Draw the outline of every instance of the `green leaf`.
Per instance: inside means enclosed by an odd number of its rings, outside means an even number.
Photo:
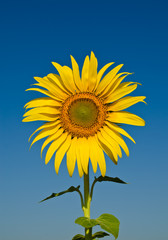
[[[85,240],[85,236],[81,234],[79,234],[75,235],[72,239],[73,240]]]
[[[75,223],[80,225],[86,228],[90,228],[95,226],[99,224],[96,219],[90,219],[86,217],[80,217],[76,219],[75,222]]]
[[[109,236],[109,234],[105,232],[101,231],[100,231],[98,232],[97,232],[92,235],[92,239],[98,238],[102,238],[106,236]]]
[[[71,192],[77,191],[78,193],[80,186],[80,185],[76,187],[72,186],[68,189],[64,191],[57,193],[53,193],[48,197],[40,201],[40,203],[49,199],[60,196],[66,193]]]
[[[91,189],[91,194],[90,192],[91,200],[93,195],[93,190],[96,182],[100,182],[107,181],[118,183],[124,184],[128,184],[127,183],[117,177],[113,178],[114,177],[104,176],[106,177],[99,176],[97,179],[96,176],[92,184]]]
[[[100,225],[100,227],[109,233],[110,233],[117,239],[119,232],[119,227],[120,223],[118,219],[114,216],[110,214],[102,214],[101,216],[96,219],[90,219],[86,217],[80,217],[75,220],[75,223],[80,225],[86,228],[91,228],[97,225]],[[93,235],[93,239],[98,238],[99,238],[109,235],[106,233],[102,232],[98,232]]]
[[[105,181],[109,181],[123,184],[127,184],[127,183],[117,177],[113,178],[114,177],[104,176],[106,177],[99,176],[99,177],[94,179],[99,182]]]
[[[102,214],[101,216],[96,219],[101,228],[110,233],[116,238],[114,239],[117,239],[119,232],[119,225],[120,223],[118,219],[114,216],[110,214]]]

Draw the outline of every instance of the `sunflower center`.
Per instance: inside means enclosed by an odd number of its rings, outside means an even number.
[[[61,117],[62,127],[67,131],[73,136],[81,137],[85,137],[94,136],[101,127],[103,126],[106,115],[106,108],[102,101],[99,98],[93,94],[89,93],[78,93],[70,97],[64,102],[61,113]]]
[[[73,102],[69,109],[69,116],[71,120],[73,123],[83,127],[91,127],[95,122],[97,118],[98,114],[98,110],[94,102],[86,99],[81,99]]]

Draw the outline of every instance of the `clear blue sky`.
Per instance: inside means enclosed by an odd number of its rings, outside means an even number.
[[[73,220],[82,215],[78,193],[70,194],[41,204],[37,202],[54,192],[58,192],[67,188],[72,185],[76,186],[80,184],[82,189],[83,184],[76,169],[72,179],[67,173],[65,159],[61,165],[59,176],[56,175],[53,165],[53,160],[46,166],[40,156],[40,147],[42,142],[36,143],[29,152],[28,136],[40,125],[36,123],[22,123],[23,107],[26,102],[40,95],[36,93],[24,91],[34,82],[33,76],[43,76],[55,70],[51,63],[53,61],[70,66],[70,53],[74,56],[81,67],[85,56],[93,50],[99,62],[99,68],[109,62],[113,61],[117,64],[124,63],[123,70],[136,73],[129,79],[143,83],[136,91],[135,95],[147,95],[147,105],[139,103],[136,107],[131,107],[130,111],[139,115],[146,120],[146,127],[125,127],[136,140],[136,145],[126,140],[130,150],[130,157],[123,156],[116,167],[107,157],[107,175],[117,176],[131,184],[123,185],[108,183],[100,183],[96,185],[92,204],[91,215],[93,219],[103,213],[110,213],[118,217],[121,223],[120,228],[119,240],[150,240],[166,239],[168,235],[167,221],[168,209],[168,182],[167,177],[168,161],[167,157],[168,111],[167,105],[168,83],[167,75],[168,55],[168,18],[167,13],[168,5],[167,1],[123,1],[62,1],[32,1],[1,1],[0,12],[0,67],[1,89],[0,100],[1,104],[0,111],[0,206],[0,240],[39,240],[54,239],[59,240],[72,239],[73,235],[84,232],[82,227],[76,225]],[[90,177],[93,181],[93,173]]]

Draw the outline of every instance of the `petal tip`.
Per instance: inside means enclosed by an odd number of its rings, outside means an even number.
[[[93,51],[91,51],[91,56],[95,57],[95,55]]]

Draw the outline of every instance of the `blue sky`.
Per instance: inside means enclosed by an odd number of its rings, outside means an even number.
[[[98,59],[100,69],[104,64],[113,61],[117,64],[124,63],[123,70],[136,73],[129,78],[133,81],[142,83],[134,94],[147,96],[147,105],[140,103],[130,108],[131,112],[137,114],[146,120],[146,127],[125,127],[136,140],[136,145],[126,140],[130,150],[130,157],[123,156],[116,167],[107,156],[107,175],[117,176],[131,184],[123,185],[108,183],[98,183],[95,188],[90,217],[95,218],[104,213],[110,213],[118,217],[121,223],[120,228],[119,240],[151,240],[166,239],[168,232],[167,228],[168,200],[167,183],[167,171],[168,167],[167,154],[168,115],[167,100],[168,82],[167,78],[168,32],[167,1],[101,1],[62,1],[48,1],[7,1],[1,2],[0,11],[0,56],[1,90],[0,99],[1,103],[0,114],[1,154],[0,179],[0,189],[1,193],[0,202],[0,240],[21,240],[72,239],[73,235],[84,232],[82,228],[74,223],[75,218],[82,216],[79,197],[76,193],[63,196],[59,198],[40,204],[38,202],[53,192],[58,192],[67,188],[72,185],[76,186],[80,184],[82,190],[83,182],[78,176],[77,168],[71,179],[67,173],[65,159],[61,165],[59,176],[56,175],[53,165],[53,160],[46,166],[40,156],[40,148],[42,141],[38,143],[29,151],[28,137],[40,125],[36,123],[22,123],[23,107],[26,102],[40,95],[36,93],[24,91],[34,82],[33,75],[42,77],[51,72],[56,72],[51,62],[55,61],[61,64],[70,66],[70,54],[74,56],[81,69],[85,55],[93,51]],[[91,181],[94,176],[91,172]],[[103,239],[112,239],[110,236]],[[96,177],[101,173],[97,172]]]

